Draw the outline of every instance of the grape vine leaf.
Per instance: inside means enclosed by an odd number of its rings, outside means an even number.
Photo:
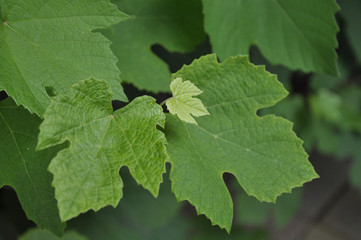
[[[102,31],[105,36],[113,41],[111,48],[119,60],[117,64],[122,73],[122,79],[129,83],[134,84],[137,88],[155,92],[164,91],[168,91],[170,75],[168,65],[152,52],[151,47],[155,44],[162,44],[168,51],[185,52],[193,50],[197,44],[201,43],[204,39],[202,7],[201,0],[150,0],[146,1],[138,0],[114,0],[113,3],[117,5],[120,10],[130,15],[130,19],[113,26],[109,29]]]
[[[16,105],[12,99],[9,98],[0,102],[0,134],[2,138],[2,144],[0,146],[0,187],[7,185],[11,186],[16,192],[20,202],[28,218],[36,223],[39,227],[48,229],[58,235],[62,235],[65,226],[60,219],[52,185],[51,187],[52,176],[47,170],[48,164],[60,148],[53,148],[37,152],[34,151],[37,143],[38,128],[42,120],[36,116],[31,114],[25,109]]]
[[[248,50],[251,45],[257,45],[264,56],[273,64],[282,64],[293,70],[300,69],[306,72],[314,71],[333,75],[337,75],[337,67],[336,63],[337,55],[334,49],[338,46],[336,35],[338,28],[334,15],[340,9],[334,0],[304,0],[300,1],[278,0],[232,0],[228,1],[214,0],[203,0],[205,20],[205,31],[209,33],[214,52],[222,59],[239,54],[247,54]]]
[[[203,92],[188,80],[183,82],[181,78],[176,78],[171,82],[170,87],[172,93],[172,97],[166,101],[167,108],[171,114],[176,115],[183,121],[190,123],[197,124],[197,123],[191,115],[198,117],[201,116],[209,115],[209,113],[202,103],[198,98],[193,98],[193,96],[198,96]]]
[[[230,231],[233,212],[232,200],[222,177],[223,173],[227,172],[233,174],[246,192],[261,201],[274,202],[279,195],[318,177],[308,160],[308,156],[302,147],[302,142],[292,130],[292,123],[282,118],[271,115],[260,117],[256,114],[257,110],[271,106],[285,97],[288,93],[277,80],[276,76],[265,71],[264,67],[250,64],[247,57],[241,56],[230,58],[220,65],[214,55],[208,55],[194,61],[190,66],[185,66],[172,77],[188,79],[204,92],[199,97],[211,115],[197,118],[198,125],[184,123],[172,115],[167,114],[166,134],[168,142],[167,150],[172,166],[171,175],[172,189],[178,200],[187,200],[196,207],[198,213],[206,215],[215,224]]]
[[[125,107],[113,113],[111,101],[112,94],[108,84],[104,81],[91,79],[79,82],[72,87],[74,96],[61,95],[54,97],[44,115],[44,121],[40,127],[39,141],[37,148],[42,149],[61,143],[67,140],[71,143],[70,147],[59,152],[49,165],[49,170],[54,176],[53,184],[61,218],[64,222],[81,213],[91,209],[97,210],[107,205],[116,206],[121,198],[123,183],[119,174],[119,169],[123,166],[127,166],[135,180],[155,196],[158,194],[159,185],[162,181],[162,175],[165,171],[165,163],[168,159],[165,149],[166,140],[164,134],[155,127],[158,126],[164,127],[165,117],[161,107],[155,103],[155,99],[147,96],[138,97]]]
[[[32,112],[41,116],[51,101],[46,93],[45,87],[52,86],[59,93],[69,93],[70,86],[80,80],[92,77],[104,79],[111,85],[117,99],[125,101],[127,100],[120,84],[119,70],[116,66],[117,59],[110,50],[110,41],[100,34],[90,32],[95,29],[106,28],[129,17],[117,10],[116,6],[110,4],[108,0],[80,0],[76,1],[68,0],[61,1],[53,0],[46,1],[40,0],[9,0],[1,2],[2,19],[0,26],[0,81],[0,89],[5,90],[19,105],[23,105]]]

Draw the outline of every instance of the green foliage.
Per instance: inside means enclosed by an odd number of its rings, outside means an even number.
[[[114,43],[111,47],[118,59],[117,64],[122,73],[122,79],[133,84],[140,89],[144,89],[155,92],[164,91],[169,91],[169,84],[170,74],[167,64],[154,54],[151,49],[152,45],[157,44],[161,44],[168,50],[174,52],[185,52],[193,50],[195,46],[203,41],[205,37],[203,30],[203,21],[201,0],[174,0],[170,1],[162,0],[150,0],[146,1],[138,0],[112,0],[118,6],[120,10],[130,15],[130,19],[114,26],[103,32]]]
[[[49,229],[58,235],[62,235],[65,225],[61,223],[56,202],[54,198],[54,190],[51,186],[52,175],[47,171],[47,167],[50,161],[55,155],[60,148],[51,148],[47,150],[36,152],[34,150],[37,143],[38,127],[42,121],[38,117],[30,114],[26,109],[17,106],[10,98],[0,102],[0,134],[2,141],[0,145],[0,187],[7,185],[11,186],[16,192],[23,208],[28,218],[32,220],[40,227]]]
[[[154,195],[158,195],[159,185],[162,180],[162,175],[165,171],[165,163],[168,159],[165,149],[165,138],[163,133],[156,129],[156,125],[164,127],[165,117],[160,106],[156,104],[153,98],[146,96],[137,98],[125,107],[113,113],[111,102],[112,96],[111,90],[105,81],[91,80],[85,80],[73,86],[73,97],[63,95],[53,98],[51,103],[44,115],[45,120],[40,127],[38,149],[43,149],[70,140],[70,147],[59,152],[49,165],[49,169],[54,175],[53,184],[62,222],[68,220],[90,209],[97,210],[107,205],[116,206],[122,196],[123,183],[119,175],[119,169],[123,166],[127,166],[134,178]]]
[[[293,70],[300,69],[306,72],[315,71],[335,75],[337,75],[336,59],[337,57],[335,50],[337,44],[336,35],[338,28],[333,15],[339,10],[334,0],[299,0],[295,1],[283,0],[231,0],[227,1],[213,0],[204,0],[205,28],[210,37],[214,52],[223,59],[239,54],[248,54],[248,50],[251,45],[257,45],[265,57],[273,64],[282,64]]]
[[[272,214],[273,217],[277,226],[277,227],[281,228],[285,226],[294,215],[298,208],[300,204],[302,190],[301,192],[299,188],[295,188],[291,194],[285,194],[279,197],[275,204],[266,203],[262,203],[244,193],[240,194],[239,195],[236,202],[237,204],[236,208],[238,212],[239,217],[238,221],[242,224],[257,226],[264,224],[269,215]]]
[[[262,231],[249,232],[239,229],[234,230],[231,235],[229,235],[223,232],[217,231],[213,229],[213,231],[204,232],[199,234],[195,236],[192,240],[220,240],[218,239],[227,240],[240,240],[238,239],[247,240],[269,240],[269,238],[266,233]]]
[[[16,103],[23,105],[32,112],[41,116],[49,104],[50,100],[44,87],[51,86],[59,93],[69,93],[70,86],[82,79],[93,77],[107,80],[112,87],[116,98],[120,100],[127,100],[120,85],[119,71],[115,65],[117,60],[109,49],[110,42],[98,33],[91,33],[93,29],[106,28],[127,18],[125,14],[120,12],[106,0],[82,0],[76,1],[68,0],[62,1],[52,0],[48,1],[36,0],[7,0],[1,2],[2,20],[0,27],[0,89],[5,91],[12,96]]]
[[[261,224],[271,212],[277,225],[284,226],[296,210],[301,196],[301,191],[277,197],[319,176],[309,162],[301,141],[292,130],[293,124],[278,115],[295,122],[295,130],[304,141],[307,151],[315,150],[341,158],[353,157],[350,178],[353,185],[361,189],[361,151],[361,89],[357,80],[361,56],[358,0],[341,0],[341,43],[345,44],[337,52],[348,52],[336,61],[337,34],[338,30],[334,15],[339,10],[335,0],[228,0],[148,0],[89,0],[0,0],[0,90],[5,90],[9,98],[0,102],[0,187],[7,185],[14,189],[28,218],[59,236],[64,232],[65,222],[71,219],[69,227],[92,239],[267,239],[265,232],[245,232],[238,224]],[[158,43],[165,51],[182,53],[191,51],[202,42],[205,48],[211,48],[223,62],[218,62],[216,54],[204,56],[172,75],[163,55],[152,48]],[[168,92],[170,87],[173,96],[164,101],[170,113],[165,115],[155,99],[127,86],[128,99],[136,98],[127,105],[113,100],[128,101],[121,85],[121,79],[139,89],[155,92]],[[236,205],[234,228],[230,235],[210,225],[204,216],[189,218],[188,207],[177,201],[188,200],[196,209],[197,213],[206,215],[213,223],[230,232],[233,218],[233,199]],[[246,193],[232,197],[223,177],[224,173],[231,173]],[[58,239],[49,232],[36,229],[23,234],[22,239]],[[265,67],[252,65],[246,56],[252,45],[250,60],[257,64],[273,63],[284,66],[266,65],[268,70],[277,74],[278,78],[266,71]],[[171,163],[170,183],[167,175],[161,188],[166,161]],[[63,239],[85,239],[74,232],[66,232]],[[112,206],[95,213],[89,213],[73,218],[91,209],[96,211],[108,205]],[[295,69],[323,74],[304,75]],[[168,94],[156,94],[157,100],[166,99]],[[310,81],[299,87],[299,78]],[[282,83],[292,93],[288,98]],[[203,28],[209,33],[210,46]],[[200,52],[193,52],[190,61]],[[336,77],[339,65],[341,77]],[[113,106],[123,106],[114,112]],[[275,202],[278,197],[276,205],[261,202]]]
[[[342,117],[341,110],[342,102],[341,98],[337,95],[325,89],[320,89],[317,94],[311,97],[310,98],[310,103],[311,111],[312,111],[315,118],[325,120],[331,123],[337,123],[341,121]]]
[[[231,58],[220,65],[217,61],[215,55],[209,55],[195,61],[189,66],[184,67],[172,77],[177,78],[189,79],[204,92],[199,97],[211,115],[198,118],[198,125],[184,123],[171,115],[167,116],[166,134],[169,144],[167,148],[172,166],[171,177],[173,190],[178,200],[186,200],[195,205],[199,214],[204,214],[211,219],[213,224],[216,224],[230,231],[233,212],[231,198],[222,178],[223,173],[228,172],[233,174],[247,193],[262,201],[274,202],[279,195],[317,177],[301,145],[302,143],[292,131],[292,124],[284,119],[270,115],[261,118],[256,115],[257,110],[271,106],[285,97],[287,93],[274,75],[269,74],[260,66],[256,67],[248,62],[248,58],[243,56]]]
[[[355,56],[357,57],[359,63],[361,63],[361,31],[359,23],[361,22],[361,16],[360,12],[361,6],[361,1],[357,0],[339,0],[339,1],[341,8],[341,14],[345,21],[345,28],[347,35],[349,41],[351,46],[355,52]]]
[[[194,85],[194,84],[189,81],[183,82],[181,78],[175,78],[171,83],[170,88],[172,93],[172,97],[170,99],[166,100],[166,104],[168,109],[171,114],[176,115],[183,121],[189,123],[198,124],[191,115],[198,117],[202,116],[209,115],[209,113],[202,103],[198,98],[193,98],[193,96],[198,96],[203,92]]]
[[[170,182],[165,174],[165,183],[161,184],[159,195],[156,200],[151,194],[140,187],[135,182],[125,170],[121,172],[125,183],[124,190],[124,195],[116,209],[110,208],[105,208],[95,213],[90,212],[69,222],[69,228],[78,231],[92,240],[99,240],[103,239],[112,240],[118,240],[122,239],[127,240],[140,240],[144,239],[153,240],[170,239],[181,240],[186,239],[187,232],[191,224],[189,224],[183,216],[179,215],[181,204],[177,202],[170,190]]]
[[[60,240],[58,239],[67,240],[87,240],[86,238],[82,236],[75,232],[66,232],[63,237],[57,237],[52,234],[48,231],[47,230],[35,229],[31,229],[19,238],[19,240]]]

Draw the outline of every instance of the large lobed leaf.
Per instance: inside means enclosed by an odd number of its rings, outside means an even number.
[[[54,194],[54,190],[51,185],[52,176],[47,170],[48,164],[60,148],[59,147],[37,152],[34,151],[37,143],[38,130],[41,120],[36,116],[30,114],[26,109],[16,106],[12,99],[9,98],[0,102],[0,134],[2,141],[0,145],[0,187],[7,185],[11,186],[16,192],[23,208],[28,218],[36,223],[39,227],[48,229],[60,236],[64,229],[65,225],[61,223]]]
[[[125,107],[113,113],[111,101],[112,97],[111,90],[105,81],[93,80],[87,80],[73,86],[73,98],[65,95],[53,98],[51,103],[44,115],[45,120],[40,127],[38,148],[42,149],[70,140],[70,147],[60,152],[50,163],[49,169],[54,175],[53,184],[61,218],[64,221],[90,209],[97,210],[107,205],[116,206],[122,196],[122,190],[123,184],[119,174],[119,169],[126,165],[137,182],[150,191],[153,195],[157,196],[163,173],[165,172],[165,163],[168,159],[165,149],[165,135],[157,129],[157,125],[163,127],[165,123],[165,117],[160,106],[155,103],[155,99],[147,96],[137,98]]]
[[[202,5],[200,0],[113,0],[120,10],[130,15],[130,19],[113,26],[108,30],[103,31],[104,35],[113,41],[112,49],[119,60],[117,64],[122,73],[122,79],[133,84],[140,89],[157,92],[162,91],[169,91],[169,85],[170,73],[167,64],[153,53],[151,47],[155,44],[160,44],[170,51],[184,52],[193,50],[195,46],[203,41],[205,37],[203,30],[203,24]]]
[[[70,86],[80,80],[92,77],[108,80],[118,100],[127,100],[120,85],[119,71],[116,66],[117,59],[110,50],[110,41],[98,33],[92,33],[93,29],[106,28],[127,18],[127,16],[117,10],[116,6],[110,4],[108,0],[61,0],[7,0],[1,2],[2,17],[0,27],[0,89],[5,91],[14,98],[17,104],[22,104],[31,111],[41,116],[50,102],[45,88],[49,86],[54,87],[58,93],[69,93]]]
[[[257,45],[265,57],[273,64],[282,64],[292,69],[300,69],[306,72],[315,71],[335,75],[337,75],[336,54],[335,49],[338,45],[336,35],[338,28],[334,16],[338,8],[335,0],[232,0],[225,1],[221,0],[203,0],[205,19],[205,29],[209,33],[214,52],[223,59],[240,54],[247,54],[251,45]]]
[[[172,76],[190,80],[204,92],[198,96],[209,112],[211,116],[198,117],[198,125],[188,124],[171,115],[167,115],[166,135],[168,140],[168,145],[167,149],[172,165],[171,177],[173,190],[178,200],[187,200],[196,206],[198,213],[207,215],[213,223],[230,230],[232,222],[232,199],[222,178],[225,172],[232,173],[247,193],[254,196],[261,201],[274,202],[279,195],[318,177],[312,166],[308,161],[308,157],[302,147],[302,142],[292,130],[292,123],[282,118],[271,115],[260,117],[256,114],[257,110],[271,106],[286,96],[287,92],[277,80],[276,76],[265,71],[264,67],[256,67],[248,62],[248,58],[240,56],[228,59],[222,64],[218,63],[215,55],[209,55],[194,61],[190,66],[186,66]]]

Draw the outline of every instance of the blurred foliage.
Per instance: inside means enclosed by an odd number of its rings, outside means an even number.
[[[264,225],[266,221],[270,217],[275,221],[276,227],[280,228],[284,227],[292,218],[295,213],[298,209],[300,202],[302,194],[302,190],[299,188],[295,188],[291,194],[284,194],[278,198],[276,204],[266,203],[259,202],[258,200],[253,197],[248,196],[245,192],[240,193],[238,196],[236,208],[238,212],[239,217],[239,221],[241,225],[248,225],[255,226]]]
[[[281,66],[269,65],[255,46],[250,50],[250,60],[256,64],[265,64],[267,70],[277,75],[279,79],[290,93],[288,97],[274,107],[262,110],[259,115],[272,114],[284,117],[294,123],[294,129],[299,137],[303,140],[305,149],[310,154],[314,151],[343,160],[352,157],[353,163],[350,169],[350,183],[361,191],[361,50],[361,12],[361,0],[338,0],[341,10],[337,17],[340,26],[339,41],[339,77],[320,74],[305,74],[299,71],[293,71]],[[302,198],[302,189],[296,189],[290,194],[285,194],[279,197],[276,204],[262,203],[242,192],[236,192],[231,190],[239,189],[234,178],[227,182],[231,191],[234,196],[235,218],[232,231],[230,235],[216,227],[211,227],[210,221],[203,216],[195,217],[196,213],[192,207],[182,202],[178,203],[171,192],[168,175],[165,175],[158,199],[154,199],[146,190],[136,184],[128,174],[122,172],[124,179],[124,197],[116,208],[108,207],[96,213],[92,212],[84,214],[68,223],[71,232],[66,234],[62,239],[69,239],[75,231],[89,239],[192,239],[196,240],[227,239],[270,239],[264,230],[266,222],[271,221],[279,228],[286,227],[298,209]],[[190,63],[194,57],[210,51],[210,44],[206,41],[192,55],[182,55],[168,52],[160,46],[155,49],[154,53],[167,62],[173,72],[184,62]],[[30,230],[20,239],[57,239],[48,232],[40,230]],[[139,95],[140,91],[131,87],[131,92],[127,92],[128,96]],[[82,239],[78,234],[78,239]]]
[[[98,212],[92,212],[84,214],[68,223],[68,228],[78,232],[85,236],[90,240],[97,240],[104,239],[111,240],[130,239],[134,240],[141,239],[153,240],[172,239],[176,240],[195,239],[199,240],[218,239],[253,239],[258,240],[269,239],[267,235],[264,231],[247,231],[238,226],[229,235],[215,226],[211,227],[210,222],[205,216],[200,216],[194,217],[194,209],[187,205],[177,202],[170,188],[171,188],[168,173],[164,176],[164,183],[162,183],[160,190],[159,197],[156,199],[133,180],[130,175],[125,169],[121,171],[124,181],[124,197],[116,208],[108,207]]]
[[[347,38],[358,60],[358,63],[361,63],[361,27],[360,29],[361,16],[360,12],[361,6],[361,1],[359,0],[338,0],[338,4],[340,5],[341,9],[341,15],[345,22],[345,30]]]
[[[67,231],[62,237],[58,237],[53,234],[49,231],[36,228],[35,229],[31,229],[19,238],[19,240],[57,240],[61,239],[66,240],[86,240],[86,238],[77,233],[73,231]]]

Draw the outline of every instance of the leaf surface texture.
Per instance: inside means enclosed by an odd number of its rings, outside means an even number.
[[[45,87],[53,87],[58,94],[70,93],[70,87],[78,81],[92,77],[107,80],[114,91],[116,100],[127,100],[120,84],[120,73],[116,66],[117,59],[110,50],[110,41],[98,33],[92,33],[94,29],[106,28],[127,18],[125,14],[118,11],[116,7],[105,0],[80,0],[76,1],[68,0],[8,0],[1,3],[2,19],[0,26],[0,89],[4,90],[13,97],[17,104],[22,105],[31,111],[41,116],[50,102]]]
[[[41,149],[70,140],[70,147],[60,152],[50,163],[49,169],[54,175],[53,185],[60,212],[61,219],[65,221],[76,216],[81,213],[91,209],[97,210],[107,205],[116,206],[122,196],[122,188],[123,184],[118,171],[123,166],[127,166],[135,180],[155,196],[157,196],[163,173],[165,172],[165,163],[168,159],[165,149],[165,138],[163,133],[155,128],[159,126],[164,127],[165,117],[161,107],[155,103],[155,99],[147,96],[138,97],[125,107],[113,113],[111,101],[112,95],[109,87],[106,82],[91,79],[79,83],[73,86],[74,97],[64,96],[54,97],[44,116],[45,120],[40,127],[38,148]]]

